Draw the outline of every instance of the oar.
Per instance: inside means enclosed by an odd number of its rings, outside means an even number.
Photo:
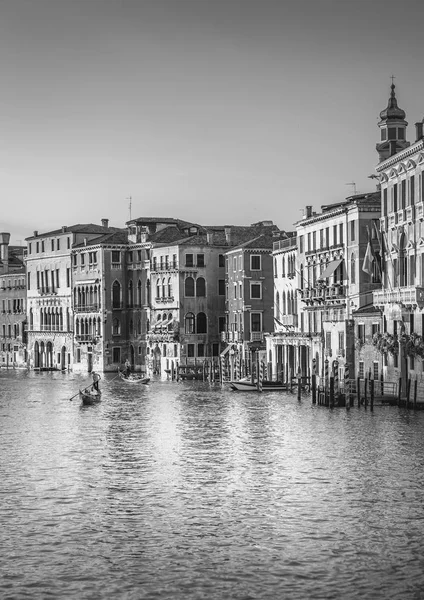
[[[80,389],[78,393],[77,393],[68,400],[72,401],[76,396],[78,396],[81,390]],[[82,391],[84,392],[90,388],[91,388],[93,384],[90,384],[90,385],[83,389]]]

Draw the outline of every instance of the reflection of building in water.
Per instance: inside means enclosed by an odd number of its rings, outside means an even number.
[[[10,234],[3,231],[0,235],[0,342],[0,367],[21,367],[26,366],[27,359],[26,344],[26,279],[24,261],[24,247],[10,245]]]

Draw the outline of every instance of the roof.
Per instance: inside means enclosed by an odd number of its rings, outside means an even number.
[[[354,311],[352,311],[352,315],[364,315],[369,314],[371,317],[375,314],[382,315],[381,310],[372,304],[368,304],[361,307]]]
[[[127,232],[125,228],[120,230],[114,231],[109,233],[105,233],[102,235],[87,241],[87,244],[83,243],[78,244],[73,246],[73,249],[84,247],[97,245],[102,244],[114,245],[113,244],[119,245],[128,244]]]
[[[101,234],[109,232],[124,231],[120,228],[112,227],[107,227],[100,225],[91,223],[87,224],[78,224],[70,226],[62,227],[62,228],[42,233],[37,233],[37,235],[31,236],[25,239],[28,240],[38,239],[42,237],[47,237],[60,235],[70,233],[74,233]]]

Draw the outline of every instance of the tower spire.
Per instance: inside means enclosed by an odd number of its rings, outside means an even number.
[[[398,105],[395,90],[395,86],[394,82],[395,76],[391,75],[391,88],[389,100],[386,108],[380,112],[380,121],[378,125],[380,129],[380,136],[381,142],[375,145],[381,161],[410,145],[406,140],[406,128],[408,124],[406,120],[406,113]]]

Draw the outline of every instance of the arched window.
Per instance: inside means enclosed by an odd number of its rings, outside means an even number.
[[[351,269],[350,268],[351,273],[350,274],[351,282],[353,285],[356,281],[356,269],[355,256],[353,252],[351,255],[350,265]]]
[[[133,284],[132,280],[130,280],[128,286],[128,307],[132,308],[133,306]]]
[[[280,319],[280,295],[278,291],[276,293],[276,313],[275,315],[277,319]]]
[[[121,306],[121,286],[119,282],[118,281],[114,281],[112,288],[112,308],[120,308]]]
[[[168,297],[171,298],[172,296],[172,281],[170,277],[168,279]]]
[[[197,318],[196,323],[197,321],[197,327],[196,332],[200,334],[201,333],[207,333],[207,321],[206,314],[202,312],[201,312],[197,314]]]
[[[129,324],[129,332],[131,336],[133,333],[133,321],[134,320],[130,319]]]
[[[274,258],[274,277],[278,277],[278,271],[277,260],[278,259]]]
[[[167,291],[166,280],[164,277],[162,280],[162,298],[166,298],[167,296]]]
[[[141,307],[142,301],[142,285],[141,280],[138,280],[137,289],[137,300],[136,300],[138,308],[139,307]]]
[[[191,277],[187,277],[185,280],[185,296],[188,297],[193,297],[195,296],[194,289],[194,279]]]
[[[304,268],[302,263],[300,266],[300,289],[303,290],[304,288]]]
[[[206,285],[205,280],[203,277],[199,277],[196,281],[196,296],[199,297],[205,297],[206,295]]]
[[[195,317],[193,313],[187,313],[185,317],[185,332],[186,334],[190,334],[195,332]]]
[[[113,321],[112,334],[115,335],[120,335],[121,326],[120,323],[119,319],[115,318]]]
[[[142,328],[141,319],[139,318],[137,322],[137,333],[140,334],[142,333]]]
[[[408,259],[406,247],[408,242],[407,236],[403,232],[400,238],[399,248],[399,286],[408,286]]]
[[[282,314],[285,315],[287,314],[286,299],[286,295],[285,291],[283,291],[282,298]]]
[[[156,282],[156,298],[160,298],[161,288],[161,280],[158,278]]]
[[[151,288],[150,281],[151,280],[147,280],[146,283],[146,301],[149,305],[151,300],[150,293]]]

